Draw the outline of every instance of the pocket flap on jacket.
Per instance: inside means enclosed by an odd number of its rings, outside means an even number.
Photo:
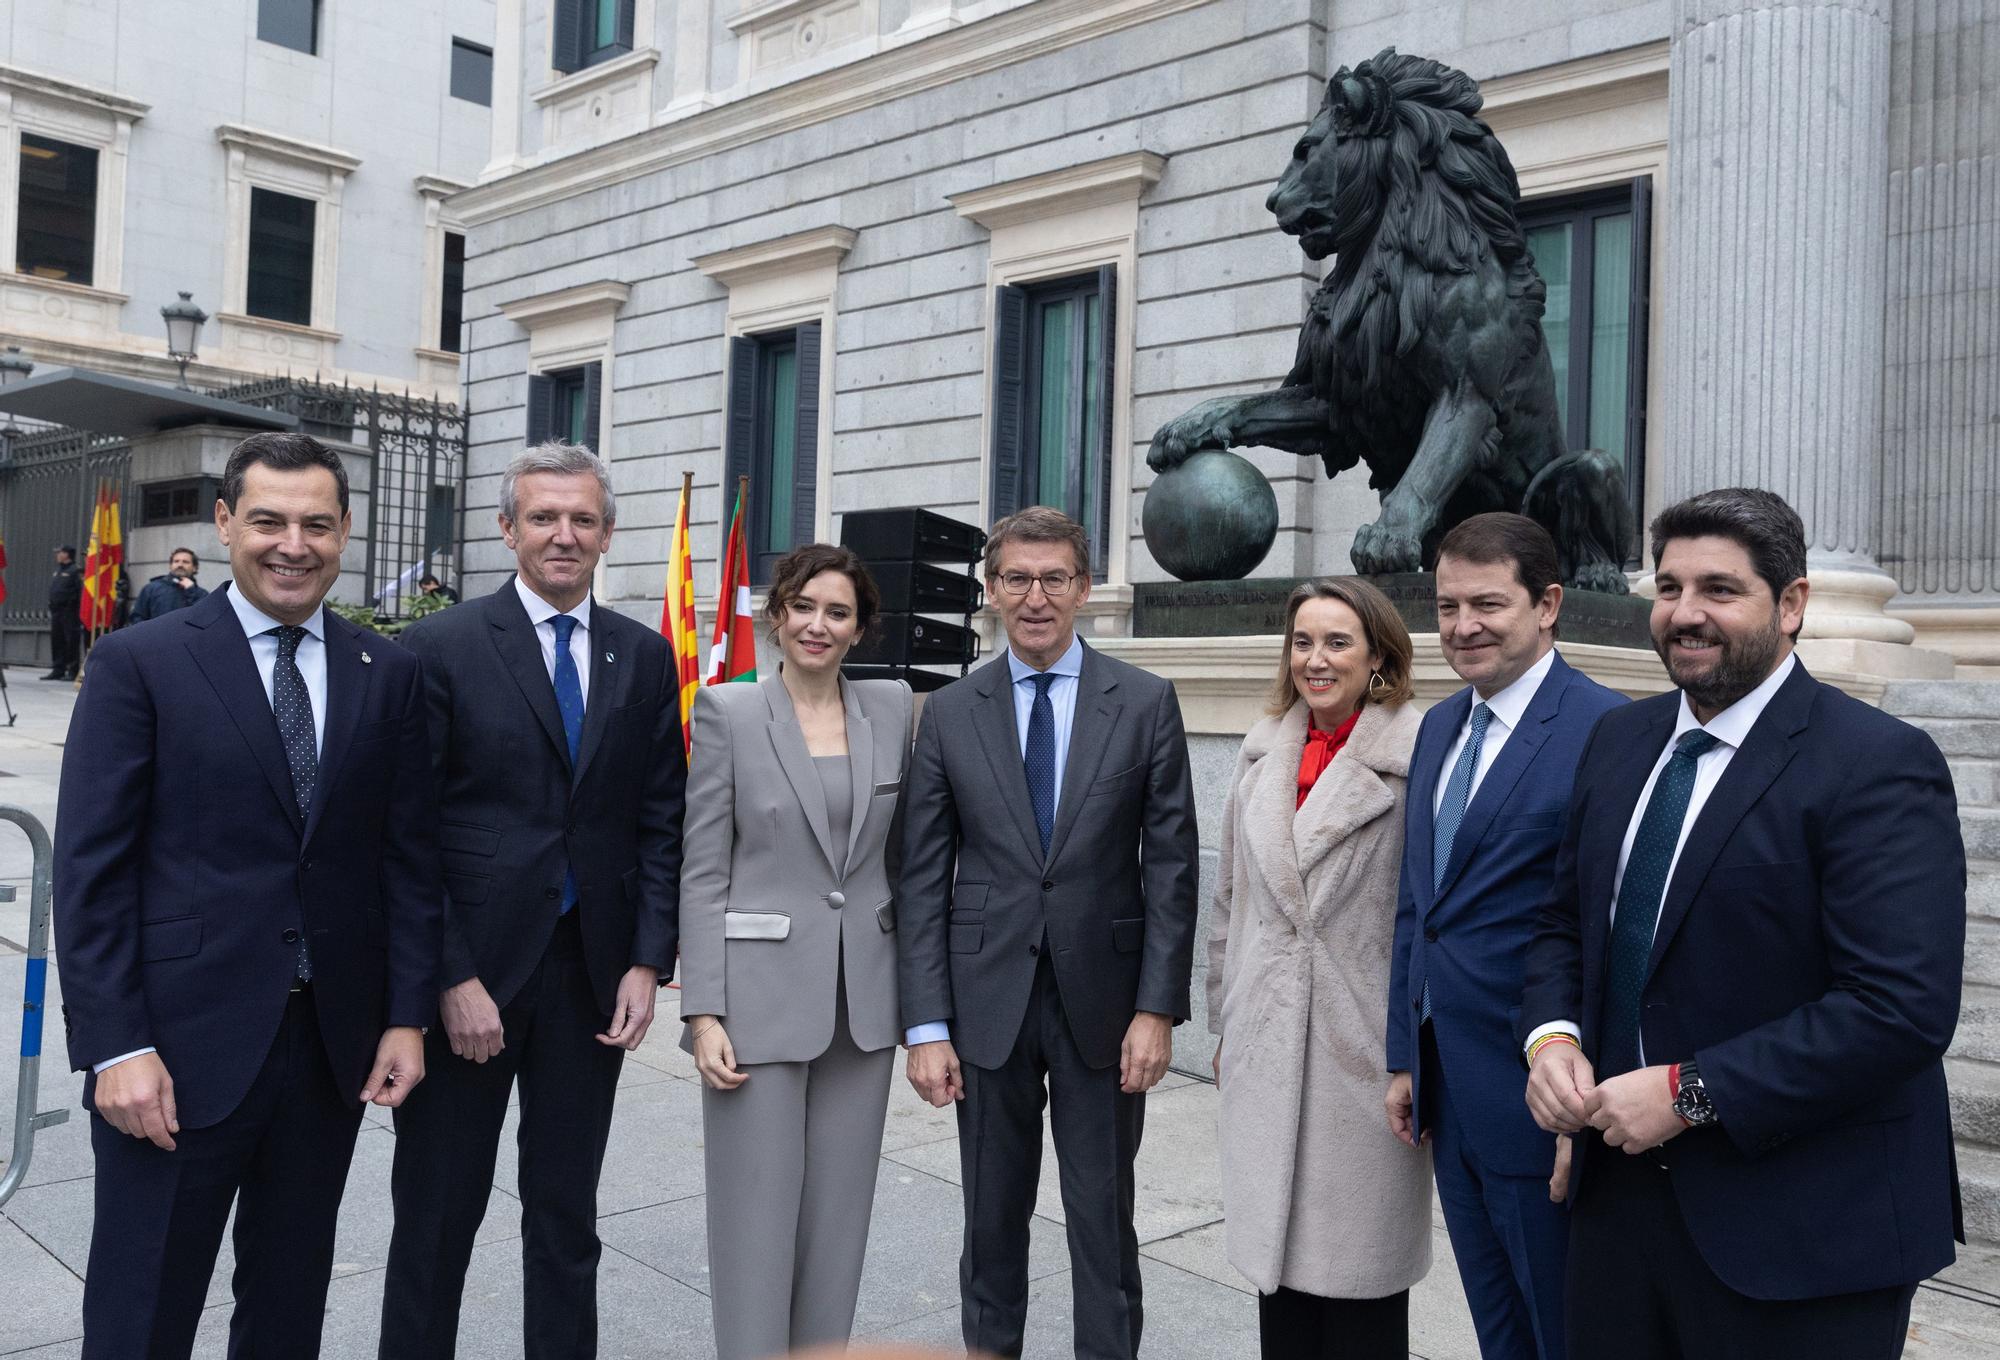
[[[1112,931],[1114,948],[1117,952],[1128,953],[1140,952],[1143,943],[1145,924],[1143,917],[1112,921]]]
[[[439,847],[444,851],[490,856],[496,854],[500,841],[500,833],[496,830],[469,824],[444,822],[439,825]]]
[[[140,929],[140,957],[142,961],[153,961],[192,956],[199,952],[203,928],[203,919],[197,915],[152,922],[142,922]]]
[[[901,778],[893,780],[874,784],[872,796],[880,796],[899,792],[904,784]]]
[[[788,914],[771,912],[724,911],[724,939],[782,940],[788,938],[792,919]]]
[[[880,927],[883,932],[891,932],[895,929],[896,921],[895,903],[892,899],[881,904],[874,910]]]

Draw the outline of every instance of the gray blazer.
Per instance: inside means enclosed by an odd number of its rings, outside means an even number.
[[[681,1009],[685,1015],[722,1015],[738,1063],[807,1062],[826,1050],[834,1034],[836,981],[844,967],[848,1022],[853,1041],[865,1052],[891,1047],[901,1040],[897,1005],[895,871],[891,834],[910,744],[913,693],[901,680],[842,681],[855,812],[847,844],[833,845],[824,795],[787,690],[774,674],[756,683],[702,687],[695,700],[681,879]],[[692,1049],[685,1026],[681,1047]]]
[[[1005,1062],[1020,1031],[1044,937],[1054,950],[1053,966],[1068,1024],[1085,1062],[1100,1069],[1117,1063],[1123,1036],[1137,1010],[1187,1019],[1197,902],[1198,843],[1189,758],[1178,702],[1170,682],[1086,648],[1049,853],[1042,853],[1028,791],[1006,654],[930,696],[925,705],[905,796],[900,909],[902,1006],[907,1025],[948,1019],[957,1052],[976,1067],[995,1068]]]

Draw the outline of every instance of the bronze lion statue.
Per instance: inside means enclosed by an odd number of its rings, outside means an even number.
[[[1445,531],[1470,515],[1500,509],[1528,514],[1546,526],[1558,544],[1568,585],[1622,594],[1630,515],[1621,468],[1601,451],[1566,452],[1552,365],[1541,327],[1546,291],[1517,221],[1518,181],[1504,148],[1477,115],[1482,102],[1476,83],[1457,69],[1390,49],[1330,79],[1325,97],[1265,206],[1313,260],[1334,256],[1333,269],[1312,299],[1292,371],[1274,392],[1208,400],[1163,426],[1153,438],[1147,462],[1163,472],[1203,449],[1258,445],[1320,457],[1330,477],[1363,461],[1381,498],[1381,517],[1358,532],[1350,555],[1356,571],[1369,574],[1426,570]]]

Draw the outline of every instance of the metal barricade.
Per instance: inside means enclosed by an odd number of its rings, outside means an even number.
[[[20,1061],[12,1133],[12,1153],[4,1175],[0,1177],[0,1205],[4,1205],[23,1182],[30,1165],[35,1133],[40,1129],[65,1123],[70,1115],[67,1108],[37,1113],[40,1052],[45,1017],[48,935],[51,904],[52,845],[48,832],[34,815],[14,806],[0,806],[0,820],[16,823],[32,843],[33,859]],[[12,885],[0,885],[0,901],[13,901],[16,890]]]

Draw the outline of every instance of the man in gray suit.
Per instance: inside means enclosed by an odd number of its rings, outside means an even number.
[[[1018,1358],[1026,1320],[1029,1227],[1038,1183],[1044,1106],[1049,1107],[1072,1261],[1075,1353],[1081,1360],[1134,1360],[1142,1337],[1141,1283],[1133,1215],[1133,1164],[1142,1134],[1144,1095],[1166,1072],[1173,1024],[1188,1018],[1198,848],[1188,751],[1172,685],[1083,646],[1072,621],[1091,590],[1084,530],[1059,511],[1036,506],[995,524],[985,551],[986,586],[1009,638],[1006,654],[926,700],[905,787],[898,965],[912,1085],[933,1105],[957,1104],[966,1222],[960,1269],[963,1336],[967,1349]]]

